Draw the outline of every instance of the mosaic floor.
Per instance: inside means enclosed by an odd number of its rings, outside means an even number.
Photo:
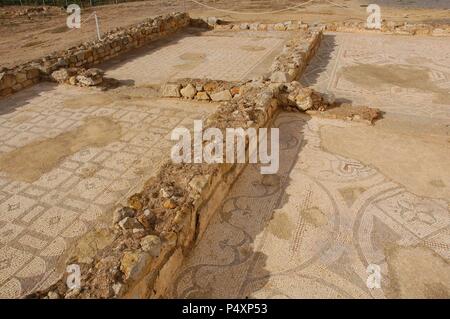
[[[341,33],[341,34],[326,34],[318,52],[301,80],[306,85],[311,86],[321,92],[333,93],[338,98],[379,108],[390,113],[406,114],[450,121],[450,41],[446,38],[416,37]]]
[[[385,112],[384,117],[373,126],[335,120],[322,119],[294,113],[282,113],[274,124],[280,128],[280,171],[276,176],[262,177],[256,165],[248,165],[213,218],[204,235],[177,275],[171,297],[192,298],[450,298],[450,174],[450,146],[449,142],[450,130],[450,43],[447,39],[353,34],[327,34],[320,48],[301,81],[323,93],[333,93],[338,99],[379,108]]]
[[[284,113],[279,116],[274,124],[280,128],[280,172],[269,178],[260,175],[258,166],[248,165],[223,203],[222,207],[213,218],[204,235],[178,274],[171,297],[190,298],[355,298],[450,297],[450,210],[449,201],[415,195],[400,184],[388,179],[376,169],[353,159],[329,153],[321,148],[320,127],[346,128],[356,124],[308,117],[300,114]],[[369,264],[379,268],[381,276],[381,289],[369,289],[367,285]]]
[[[59,260],[73,240],[94,227],[102,227],[99,218],[136,189],[155,172],[162,158],[171,147],[170,132],[174,127],[182,125],[189,127],[194,119],[200,119],[216,109],[214,104],[202,104],[172,100],[163,100],[115,95],[111,93],[90,92],[86,89],[46,84],[39,84],[1,102],[0,129],[0,297],[18,297],[53,280],[59,274],[54,271]]]
[[[186,34],[162,46],[157,43],[144,48],[128,55],[125,62],[111,61],[104,67],[109,69],[107,76],[123,81],[132,80],[136,86],[155,85],[175,78],[206,78],[218,80],[235,81],[247,80],[260,75],[268,71],[274,58],[282,48],[285,40],[290,34],[286,32],[252,32],[209,32],[200,34]]]

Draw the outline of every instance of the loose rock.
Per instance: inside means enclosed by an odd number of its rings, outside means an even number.
[[[157,257],[155,256],[159,256],[162,244],[161,239],[157,236],[153,235],[149,235],[141,239],[140,244],[143,251],[147,252],[152,256]]]
[[[120,227],[125,230],[130,229],[136,229],[143,228],[142,224],[141,224],[134,218],[130,217],[126,217],[120,221],[119,224]]]
[[[164,208],[169,209],[173,209],[177,207],[177,203],[172,199],[166,199],[168,200],[164,201],[163,206]]]
[[[198,92],[195,97],[198,100],[202,100],[206,101],[211,99],[210,98],[207,92]]]
[[[138,279],[141,274],[143,270],[147,265],[151,258],[150,254],[143,252],[128,251],[124,253],[124,254],[121,260],[120,269],[124,274],[126,279],[134,280]]]
[[[224,90],[219,92],[211,94],[210,96],[212,101],[220,102],[221,101],[228,101],[232,99],[232,96],[229,90]]]
[[[195,87],[191,84],[188,84],[185,88],[181,89],[181,91],[180,92],[183,97],[191,99],[196,95],[197,91]]]

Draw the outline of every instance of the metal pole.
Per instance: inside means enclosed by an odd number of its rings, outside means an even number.
[[[97,36],[99,41],[101,41],[101,37],[100,33],[99,24],[98,18],[96,14],[96,12],[94,12],[94,17],[96,25]]]

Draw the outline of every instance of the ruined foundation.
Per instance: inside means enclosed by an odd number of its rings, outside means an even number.
[[[112,226],[100,233],[92,231],[79,240],[69,257],[68,264],[78,263],[81,267],[83,289],[67,290],[66,283],[67,273],[50,287],[33,293],[28,298],[46,298],[54,295],[64,298],[162,298],[167,297],[176,272],[205,231],[211,218],[246,164],[219,164],[213,165],[177,164],[167,161],[159,170],[155,178],[148,180],[142,189],[129,197],[127,204],[114,212]],[[296,81],[300,77],[320,46],[324,30],[346,32],[366,32],[362,24],[317,26],[313,27],[295,21],[273,24],[222,24],[216,21],[191,20],[185,12],[152,19],[127,29],[108,32],[103,41],[94,41],[2,72],[0,79],[0,96],[10,95],[41,81],[51,80],[53,72],[63,69],[92,67],[145,44],[165,37],[190,26],[227,31],[285,31],[293,34],[273,63],[268,75],[246,81],[226,81],[207,79],[181,79],[170,81],[162,86],[158,94],[165,98],[221,103],[220,108],[206,118],[205,128],[216,127],[222,130],[228,127],[257,128],[270,126],[275,114],[281,109],[321,114],[325,117],[359,120],[370,124],[380,116],[380,111],[369,107],[363,109],[349,105],[341,105],[310,89],[306,89]],[[450,35],[450,27],[443,25],[438,26],[385,24],[380,32],[395,34],[446,36]],[[99,243],[88,259],[77,255],[77,249],[88,241],[96,241],[95,237],[106,238],[104,245]]]

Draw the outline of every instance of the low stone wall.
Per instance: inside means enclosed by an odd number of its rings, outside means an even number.
[[[234,97],[240,93],[240,87],[245,83],[239,82],[230,82],[218,80],[204,79],[180,79],[175,81],[169,82],[163,85],[161,89],[161,96],[164,97],[195,99],[201,101],[209,101],[218,102],[229,101]]]
[[[307,63],[315,54],[323,37],[322,28],[308,28],[304,30],[297,30],[294,35],[284,46],[281,54],[277,56],[272,64],[269,77],[261,76],[260,80],[269,80],[274,83],[283,83],[290,82],[299,77]],[[183,98],[217,102],[228,101],[240,93],[240,88],[246,83],[242,82],[230,82],[207,79],[180,79],[163,85],[161,91],[161,96],[166,97]]]
[[[306,30],[309,28],[308,24],[293,20],[283,22],[275,23],[261,23],[257,22],[251,23],[238,23],[240,24],[225,23],[218,21],[211,20],[211,18],[205,20],[211,27],[217,30],[226,30],[241,31],[245,30],[258,31],[291,31]]]
[[[403,35],[418,35],[441,36],[450,36],[450,24],[423,24],[402,22],[386,21],[382,21],[382,25],[380,30],[375,30],[366,28],[366,21],[345,21],[343,22],[336,22],[324,24],[319,24],[314,27],[319,28],[323,28],[324,30],[338,32],[363,32],[380,33]],[[219,30],[225,30],[240,31],[244,30],[261,31],[284,31],[307,30],[312,26],[300,21],[288,21],[276,23],[261,23],[257,22],[251,23],[237,23],[237,24],[225,22],[213,17],[209,17],[202,20],[209,28]]]
[[[366,29],[366,22],[353,22],[330,23],[325,26],[325,30],[337,32],[348,32],[352,33],[359,32],[381,33],[397,35],[409,35],[413,36],[416,35],[439,36],[450,36],[450,25],[446,24],[422,24],[400,23],[389,21],[383,21],[380,30]]]
[[[174,13],[163,16],[159,16],[153,19],[149,19],[136,25],[126,28],[118,28],[104,34],[101,41],[94,41],[86,42],[74,47],[48,55],[40,59],[28,62],[11,69],[4,68],[0,70],[0,97],[6,96],[21,90],[34,84],[42,80],[49,80],[51,73],[61,68],[88,68],[94,65],[98,64],[150,42],[166,36],[186,27],[190,24],[190,18],[188,14],[184,13]]]
[[[309,60],[314,56],[319,46],[322,39],[322,28],[311,28],[306,31],[301,31],[299,37],[297,34],[285,45],[281,54],[276,58],[271,67],[271,72],[270,81],[277,83],[281,83],[290,82],[299,77],[299,76],[304,70]]]
[[[114,212],[113,227],[104,231],[110,234],[101,236],[112,238],[110,243],[89,257],[72,254],[68,262],[80,265],[82,277],[82,288],[68,291],[66,284],[66,275],[49,289],[35,293],[28,297],[53,298],[156,298],[167,296],[176,272],[189,252],[205,230],[212,216],[245,166],[245,164],[176,164],[169,160],[161,168],[156,177],[148,181],[141,192],[133,195],[128,200],[128,205]],[[226,128],[256,128],[268,126],[279,105],[281,96],[288,94],[286,83],[274,83],[268,79],[257,79],[239,85],[239,93],[221,105],[215,113],[208,117],[204,124],[204,129],[211,127],[217,128],[224,132]],[[319,31],[309,34],[307,45],[301,46],[303,55],[296,70],[303,70],[320,41],[322,35]],[[181,80],[176,87],[178,93],[189,85],[206,87],[210,80],[203,83],[199,80]],[[235,85],[215,80],[218,86],[230,91]],[[90,243],[96,235],[90,233],[85,236]],[[81,238],[78,247],[86,244]],[[194,98],[192,91],[188,98]],[[79,251],[77,246],[73,251]]]

